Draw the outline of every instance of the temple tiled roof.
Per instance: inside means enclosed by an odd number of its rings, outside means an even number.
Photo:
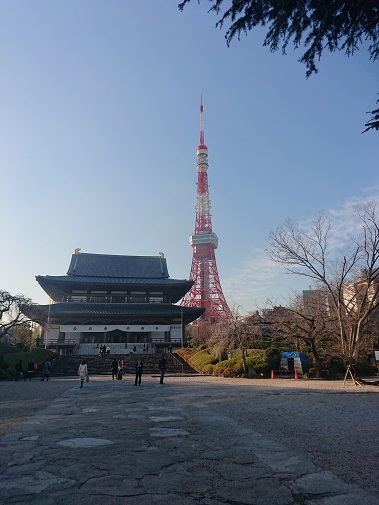
[[[190,280],[169,279],[166,258],[158,256],[126,256],[80,253],[73,254],[67,274],[62,276],[35,276],[38,282],[47,294],[57,302],[61,301],[64,295],[70,293],[72,289],[82,289],[86,290],[95,289],[131,289],[135,288],[156,289],[163,292],[175,303],[186,294],[193,284]]]
[[[158,279],[169,278],[166,259],[160,256],[127,256],[84,253],[72,254],[71,262],[68,270],[67,275],[72,276],[99,277],[115,278]]]

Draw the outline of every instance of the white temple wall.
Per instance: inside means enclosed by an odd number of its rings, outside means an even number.
[[[151,339],[153,343],[156,342],[164,342],[165,340],[165,332],[163,331],[155,331],[151,333]]]
[[[69,332],[76,333],[101,332],[109,332],[118,329],[125,332],[137,332],[148,333],[152,332],[163,333],[170,330],[170,325],[130,325],[124,324],[112,325],[108,324],[108,325],[101,324],[83,325],[78,324],[76,325],[61,325],[59,330],[67,335]]]
[[[171,342],[181,342],[182,340],[182,333],[181,324],[176,324],[178,325],[171,325]]]
[[[60,326],[58,325],[51,325],[47,328],[45,328],[44,333],[44,341],[49,344],[57,343],[59,335],[60,331]]]
[[[79,345],[80,341],[80,333],[74,332],[66,332],[65,331],[64,342],[68,343],[69,342],[78,343]]]
[[[137,325],[109,325],[105,328],[104,325],[94,325],[90,326],[84,325],[79,325],[75,326],[71,325],[51,325],[49,329],[45,329],[44,336],[45,341],[49,346],[58,343],[59,336],[61,333],[61,343],[80,344],[81,335],[90,332],[104,330],[112,331],[113,329],[132,330],[150,334],[152,343],[163,343],[169,335],[168,342],[179,343],[182,341],[182,329],[181,324],[174,324],[172,325],[147,325],[143,326]]]

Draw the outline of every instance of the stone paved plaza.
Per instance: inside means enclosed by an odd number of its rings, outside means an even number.
[[[376,461],[378,456],[377,389],[373,386],[358,388],[338,382],[226,379],[199,376],[191,377],[168,377],[164,385],[159,385],[159,377],[145,375],[140,386],[135,387],[132,375],[121,381],[113,381],[106,377],[91,377],[90,382],[80,389],[78,378],[52,379],[49,383],[37,381],[0,383],[2,422],[9,417],[1,439],[0,505],[58,505],[136,504],[145,505],[246,504],[259,505],[379,505]]]

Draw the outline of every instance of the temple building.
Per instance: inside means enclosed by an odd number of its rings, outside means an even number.
[[[72,256],[67,274],[62,276],[36,276],[36,280],[47,294],[51,302],[47,305],[33,305],[25,309],[25,313],[31,320],[40,324],[43,329],[41,345],[66,352],[80,348],[80,352],[87,353],[95,352],[100,343],[109,346],[113,352],[120,353],[143,343],[150,344],[156,348],[170,345],[177,346],[183,343],[184,327],[202,315],[206,308],[186,307],[175,305],[192,287],[194,281],[170,279],[166,262],[162,253],[157,256],[127,256],[81,253],[77,249]]]

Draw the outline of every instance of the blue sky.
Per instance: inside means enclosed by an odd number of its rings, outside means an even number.
[[[199,101],[203,93],[205,138],[209,151],[209,177],[213,230],[220,238],[216,255],[221,284],[230,307],[245,313],[263,305],[268,297],[283,302],[292,289],[308,288],[306,281],[286,276],[265,257],[268,233],[289,217],[295,220],[309,220],[321,210],[330,211],[348,221],[351,202],[379,199],[378,132],[361,133],[379,92],[379,64],[371,62],[364,48],[349,59],[341,53],[325,54],[319,64],[320,73],[306,80],[304,66],[297,61],[302,52],[289,49],[286,57],[262,47],[264,32],[258,29],[227,47],[223,31],[215,28],[216,16],[207,13],[208,1],[199,5],[195,0],[181,13],[177,8],[178,0],[147,0],[143,2],[119,0],[2,0],[0,7],[0,162],[2,210],[0,260],[0,288],[29,296],[37,303],[47,303],[47,297],[35,280],[35,275],[65,275],[74,249],[80,247],[83,252],[130,255],[155,255],[164,251],[171,278],[188,278],[193,253],[187,238],[194,231],[196,194],[196,150],[199,140]]]

